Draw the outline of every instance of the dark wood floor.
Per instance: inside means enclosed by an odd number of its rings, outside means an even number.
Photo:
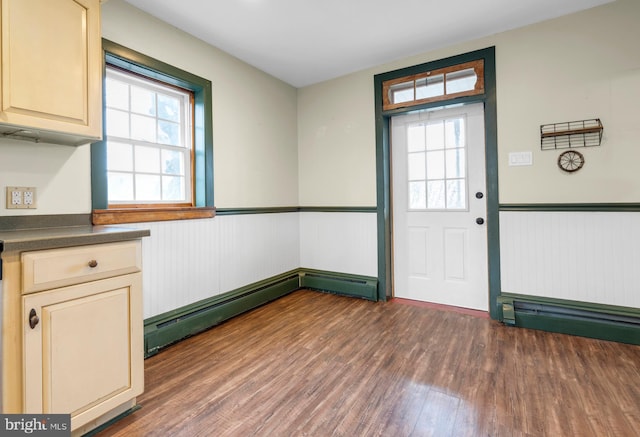
[[[377,303],[309,291],[299,291],[175,345],[145,361],[146,391],[139,399],[142,408],[103,431],[100,436],[500,436],[638,436],[640,432],[640,347],[505,326],[486,318],[395,302]]]

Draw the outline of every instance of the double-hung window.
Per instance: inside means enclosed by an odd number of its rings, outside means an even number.
[[[192,95],[190,91],[170,86],[107,66],[106,71],[105,89],[108,195],[109,204],[123,206],[149,203],[191,207],[192,195],[192,113]]]
[[[93,224],[105,224],[214,217],[213,194],[212,96],[210,81],[109,41],[103,40],[105,59],[104,101],[104,126],[103,141],[91,145]]]

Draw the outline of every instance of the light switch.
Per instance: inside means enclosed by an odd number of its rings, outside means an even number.
[[[532,155],[531,150],[526,152],[510,152],[508,156],[509,158],[509,166],[529,166],[533,164]]]

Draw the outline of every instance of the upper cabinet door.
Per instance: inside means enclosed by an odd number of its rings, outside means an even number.
[[[0,79],[2,85],[0,91],[0,131],[5,136],[66,144],[82,144],[100,139],[102,135],[102,60],[99,0],[1,0],[0,18],[1,58]]]

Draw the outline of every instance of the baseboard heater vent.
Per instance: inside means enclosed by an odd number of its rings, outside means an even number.
[[[199,315],[231,303],[237,301],[247,298],[257,293],[260,293],[280,284],[287,283],[293,279],[297,280],[297,275],[296,275],[276,283],[258,288],[229,298],[221,302],[214,303],[206,307],[195,310],[186,314],[181,315],[163,322],[156,325],[157,328],[162,328],[172,324],[187,320],[191,318],[196,317]]]
[[[299,289],[299,275],[296,273],[251,287],[247,287],[194,304],[161,316],[145,320],[145,357],[153,356],[162,348],[219,324],[233,317],[283,296]]]
[[[613,314],[595,311],[562,307],[553,305],[514,301],[514,308],[516,312],[552,316],[561,316],[566,319],[585,320],[590,320],[602,322],[621,324],[626,324],[631,326],[640,328],[640,317],[636,316],[632,316]]]
[[[300,274],[300,284],[301,288],[306,288],[354,297],[358,297],[369,300],[377,301],[377,278],[359,277],[355,277],[352,275],[343,275],[336,273],[327,273],[321,272],[307,271]]]
[[[602,305],[591,308],[581,308],[581,303],[576,302],[574,307],[568,303],[561,305],[550,302],[533,302],[515,298],[511,299],[507,298],[502,304],[505,323],[522,327],[581,336],[586,337],[640,345],[640,312],[633,309]]]
[[[377,278],[307,269],[296,269],[224,294],[207,299],[145,320],[145,357],[155,355],[160,349],[208,329],[238,315],[274,300],[299,289],[305,288],[377,301]]]

